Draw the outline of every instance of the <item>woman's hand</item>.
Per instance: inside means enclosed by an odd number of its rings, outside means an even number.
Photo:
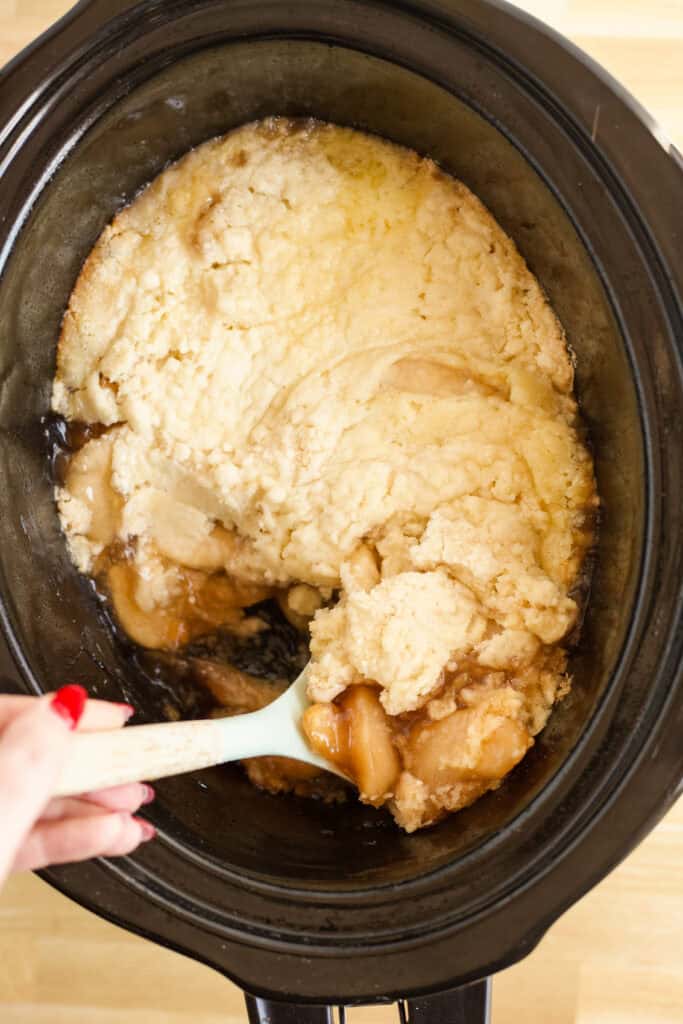
[[[134,812],[154,798],[154,791],[145,784],[137,783],[85,794],[77,798],[49,799],[58,775],[67,758],[74,728],[93,731],[122,727],[134,711],[130,705],[89,700],[82,686],[65,686],[55,694],[44,697],[0,696],[0,886],[9,873],[102,856],[118,856],[130,853],[141,843],[153,838],[156,830],[147,822],[134,816]]]

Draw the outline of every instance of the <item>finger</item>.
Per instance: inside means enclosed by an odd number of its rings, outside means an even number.
[[[82,688],[66,687],[55,695],[51,701],[32,701],[6,726],[0,738],[0,880],[4,877],[31,828],[44,809],[67,756],[71,738],[71,730],[82,714],[86,695]]]
[[[132,783],[87,793],[81,795],[80,799],[112,811],[135,811],[141,806],[150,804],[155,798],[156,794],[153,787],[145,783]]]
[[[134,812],[144,805],[151,803],[155,796],[153,788],[147,784],[134,783],[85,794],[77,798],[56,798],[50,801],[41,817],[41,821],[54,820],[69,817],[80,817],[93,815],[98,809],[103,813],[114,811],[123,811]]]
[[[96,731],[117,728],[123,725],[134,714],[134,708],[129,704],[95,700],[88,700],[83,716],[78,726],[79,731]],[[40,698],[21,695],[0,695],[0,730],[18,715],[26,710],[33,703],[40,701],[49,701],[53,695],[51,694]]]
[[[40,823],[44,822],[62,820],[69,818],[90,817],[98,813],[105,814],[110,812],[106,809],[97,807],[93,804],[79,799],[81,798],[55,798],[50,801],[38,819]]]
[[[147,822],[124,813],[115,813],[88,817],[40,823],[32,830],[16,856],[12,868],[16,871],[39,869],[51,864],[69,863],[101,856],[114,857],[131,853],[138,845],[153,838],[155,834],[154,828]]]
[[[134,713],[134,708],[129,704],[95,700],[89,700],[82,718],[78,725],[78,731],[100,731],[118,728],[124,725]]]

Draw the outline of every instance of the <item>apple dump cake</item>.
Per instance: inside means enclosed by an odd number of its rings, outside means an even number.
[[[472,193],[426,158],[362,132],[317,122],[270,118],[203,144],[163,172],[105,229],[83,267],[63,323],[52,404],[78,437],[56,497],[72,560],[105,589],[121,628],[144,649],[182,652],[201,637],[227,635],[246,641],[268,626],[252,609],[272,600],[310,645],[310,705],[302,724],[311,745],[351,774],[364,801],[387,807],[409,832],[463,807],[499,783],[522,758],[568,685],[566,643],[579,615],[582,567],[592,540],[596,495],[591,459],[578,430],[572,366],[560,323],[514,245]],[[282,688],[206,658],[200,673],[217,700],[234,713],[264,704]],[[263,761],[251,764],[253,780],[269,789],[315,790],[314,769]]]

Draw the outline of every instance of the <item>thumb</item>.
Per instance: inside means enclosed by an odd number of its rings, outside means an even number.
[[[0,734],[0,881],[7,874],[21,845],[46,806],[68,752],[70,736],[83,712],[87,698],[87,692],[80,686],[65,686],[51,697],[31,701],[27,709],[15,717]]]

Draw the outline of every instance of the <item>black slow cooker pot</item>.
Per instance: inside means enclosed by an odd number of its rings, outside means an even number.
[[[579,51],[513,7],[495,0],[89,0],[76,8],[6,69],[0,82],[0,585],[4,634],[2,688],[39,692],[76,680],[101,697],[130,699],[149,721],[177,698],[161,677],[152,687],[103,621],[95,596],[68,561],[53,502],[45,426],[60,318],[82,262],[104,225],[165,164],[202,140],[269,113],[312,116],[371,130],[434,157],[476,191],[516,242],[558,311],[576,356],[578,391],[594,449],[603,510],[592,595],[572,669],[576,683],[527,758],[500,790],[436,827],[408,838],[380,813],[353,803],[343,810],[255,791],[234,767],[164,781],[152,816],[161,838],[129,858],[50,869],[43,876],[66,894],[118,924],[214,966],[248,990],[251,1021],[331,1021],[326,1005],[399,999],[404,1021],[451,1022],[486,1018],[486,976],[529,952],[554,920],[630,851],[673,802],[683,777],[682,594],[683,423],[682,328],[683,173],[681,159],[635,102]]]

